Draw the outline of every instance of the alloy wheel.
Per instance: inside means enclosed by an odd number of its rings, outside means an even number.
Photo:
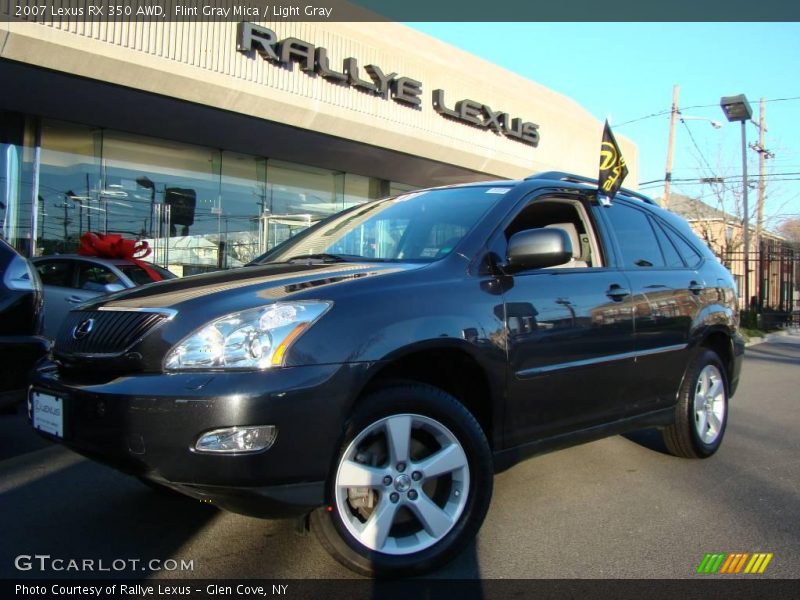
[[[697,379],[694,396],[694,411],[696,431],[701,441],[705,444],[713,444],[720,435],[724,421],[726,408],[726,393],[724,380],[721,373],[715,365],[708,364],[701,371]]]
[[[354,438],[341,457],[336,474],[335,487],[336,509],[345,527],[358,542],[371,550],[392,555],[409,555],[431,547],[448,534],[458,521],[467,503],[469,493],[470,471],[466,455],[456,436],[439,421],[418,414],[397,414],[380,419],[367,426]]]

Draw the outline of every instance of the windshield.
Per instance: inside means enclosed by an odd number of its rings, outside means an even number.
[[[336,215],[301,233],[257,259],[254,263],[283,262],[304,257],[334,260],[349,260],[429,262],[448,255],[485,213],[509,187],[464,187],[411,193],[362,205]]]

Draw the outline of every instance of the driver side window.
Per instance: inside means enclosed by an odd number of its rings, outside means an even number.
[[[572,250],[572,257],[567,263],[547,268],[556,269],[567,269],[597,267],[602,266],[602,259],[599,250],[598,244],[586,212],[582,204],[574,200],[555,198],[551,199],[535,199],[523,209],[505,230],[506,241],[517,232],[531,229],[548,228],[560,229],[565,232],[570,242]]]

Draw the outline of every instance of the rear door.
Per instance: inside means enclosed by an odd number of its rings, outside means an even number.
[[[504,241],[519,230],[546,227],[561,227],[573,240],[573,259],[566,266],[515,273],[504,285],[505,317],[509,363],[508,392],[505,426],[507,443],[511,446],[614,420],[621,414],[628,395],[628,386],[633,363],[633,313],[629,298],[629,285],[623,272],[616,268],[591,215],[592,208],[579,198],[537,198],[522,209],[504,231]]]
[[[635,396],[644,402],[631,408],[640,412],[668,406],[674,403],[680,381],[687,364],[689,338],[693,325],[699,317],[707,284],[695,268],[701,259],[678,234],[646,209],[620,200],[603,209],[603,213],[611,224],[621,258],[631,284],[632,300],[635,307]],[[693,252],[695,259],[687,258]]]

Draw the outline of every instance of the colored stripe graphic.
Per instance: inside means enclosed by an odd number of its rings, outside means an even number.
[[[721,574],[732,574],[739,573],[744,566],[745,562],[749,557],[749,553],[733,553],[727,556],[728,558],[723,565],[720,571]]]
[[[773,553],[755,553],[748,564],[744,571],[744,573],[762,574],[773,557]]]
[[[767,566],[774,556],[773,553],[753,553],[739,552],[737,553],[706,553],[703,559],[697,568],[696,573],[701,574],[763,574]]]
[[[724,553],[715,553],[711,554],[707,553],[696,571],[697,573],[710,574],[716,573],[726,556]]]

